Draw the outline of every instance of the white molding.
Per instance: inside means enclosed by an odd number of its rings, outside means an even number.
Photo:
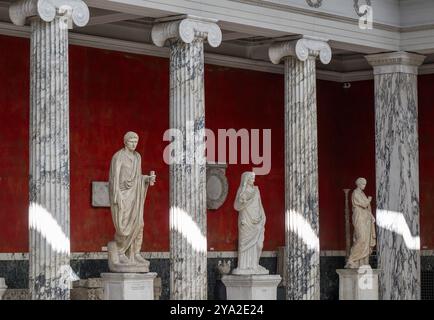
[[[154,45],[134,42],[81,34],[70,32],[69,39],[70,44],[75,45],[107,50],[168,58],[169,56],[169,48],[160,48]],[[205,63],[213,65],[270,73],[279,74],[284,74],[283,64],[275,65],[270,62],[256,60],[223,55],[205,52]],[[373,71],[371,70],[348,72],[340,72],[317,69],[317,78],[320,80],[331,81],[339,83],[369,80],[373,80]],[[29,38],[29,34],[30,30],[28,26],[16,26],[12,24],[0,22],[0,34],[9,36]],[[419,75],[434,74],[434,64],[420,66],[419,71]]]
[[[223,30],[274,37],[284,36],[292,34],[300,34],[325,38],[335,41],[349,43],[364,49],[363,53],[370,53],[374,47],[378,52],[385,51],[394,51],[399,50],[400,39],[399,30],[385,30],[377,28],[370,30],[359,30],[358,20],[339,19],[333,20],[328,17],[320,17],[307,15],[299,11],[283,10],[278,6],[260,1],[255,4],[229,0],[209,1],[185,0],[154,0],[150,1],[132,0],[87,0],[87,4],[94,7],[122,12],[150,15],[157,12],[161,15],[187,14],[216,19]]]
[[[97,260],[102,259],[104,260],[108,258],[108,252],[74,252],[70,255],[72,260]],[[29,260],[29,253],[0,253],[0,261],[10,261]],[[237,258],[237,251],[208,251],[208,258]],[[170,252],[163,251],[165,252],[142,252],[142,256],[147,259],[169,259],[170,255]],[[263,251],[260,257],[265,258],[276,257],[277,255],[276,251]]]
[[[419,68],[419,75],[423,75],[434,74],[434,62],[433,64],[429,64],[423,65]]]
[[[160,48],[153,45],[134,42],[87,35],[76,33],[70,33],[69,38],[70,44],[75,45],[115,51],[126,52],[136,54],[169,58],[169,48]],[[275,65],[270,62],[234,57],[211,53],[205,53],[205,63],[213,65],[271,73],[280,74],[284,73],[283,65]],[[14,26],[12,24],[0,22],[0,34],[11,36],[29,38],[29,27]],[[317,79],[338,82],[349,82],[343,73],[320,70],[317,70]],[[352,73],[348,73],[351,77]],[[366,80],[364,77],[362,80]]]
[[[107,259],[107,252],[74,252],[70,255],[72,260],[103,260]],[[17,261],[28,260],[28,253],[0,253],[0,261]],[[208,251],[208,258],[237,258],[237,251]],[[163,252],[142,252],[143,257],[147,259],[169,259],[170,253],[165,251]],[[320,256],[327,257],[343,257],[346,255],[345,250],[321,250]],[[277,251],[263,251],[261,255],[262,258],[272,258],[277,257]],[[419,251],[421,256],[434,256],[434,250],[428,249]]]
[[[396,52],[380,54],[365,56],[368,62],[374,69],[374,74],[376,75],[394,73],[404,73],[413,74],[417,75],[419,67],[421,66],[426,57],[425,56],[401,51],[402,52]]]

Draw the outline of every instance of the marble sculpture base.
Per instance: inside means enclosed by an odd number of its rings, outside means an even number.
[[[278,275],[226,275],[222,277],[222,281],[226,287],[227,300],[277,300],[277,287],[281,281],[281,277]]]
[[[102,273],[101,278],[103,279],[104,293],[104,300],[154,300],[154,280],[158,273]]]
[[[6,291],[7,287],[5,283],[5,279],[4,278],[0,278],[0,300],[2,300],[2,298]]]
[[[378,275],[380,271],[379,269],[373,269],[368,266],[363,266],[357,269],[337,269],[336,271],[339,276],[339,300],[379,300],[378,289]]]

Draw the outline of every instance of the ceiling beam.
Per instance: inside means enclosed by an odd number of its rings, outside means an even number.
[[[223,33],[222,40],[223,41],[227,41],[240,39],[247,38],[255,36],[250,34],[245,33],[233,32],[229,32],[227,33]]]
[[[88,26],[98,25],[112,23],[121,21],[137,19],[142,17],[142,16],[125,13],[111,13],[113,14],[108,14],[96,16],[91,17],[91,18],[87,25]]]

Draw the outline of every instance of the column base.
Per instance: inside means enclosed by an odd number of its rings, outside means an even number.
[[[369,266],[362,266],[357,269],[337,269],[336,271],[339,276],[339,300],[379,300],[378,287],[378,275],[380,271],[379,269],[373,269]]]
[[[83,279],[73,282],[73,287],[70,292],[70,300],[104,300],[104,295],[103,282],[101,278],[90,278],[88,279]]]
[[[103,279],[104,293],[104,300],[154,300],[154,285],[153,283],[158,273],[102,273],[101,278]]]
[[[277,287],[281,281],[281,277],[278,275],[226,275],[222,277],[222,281],[226,287],[227,300],[277,300]]]
[[[5,283],[5,279],[4,278],[0,278],[0,300],[2,300],[2,298],[6,291],[7,287]]]

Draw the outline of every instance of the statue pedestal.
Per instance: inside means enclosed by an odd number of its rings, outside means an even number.
[[[277,287],[281,281],[280,275],[226,275],[222,277],[222,281],[226,287],[227,300],[277,300]]]
[[[337,269],[336,271],[339,276],[339,300],[379,300],[378,289],[378,275],[380,271],[379,269],[373,269],[368,266],[363,266],[357,269]]]
[[[158,273],[102,273],[101,278],[103,279],[104,293],[104,300],[154,300],[154,285],[153,283]]]
[[[1,301],[4,294],[6,291],[7,287],[5,283],[5,279],[4,278],[0,278],[0,299]]]
[[[70,291],[70,300],[104,300],[104,294],[103,283],[101,278],[90,278],[88,279],[81,279],[73,282],[73,287]]]

